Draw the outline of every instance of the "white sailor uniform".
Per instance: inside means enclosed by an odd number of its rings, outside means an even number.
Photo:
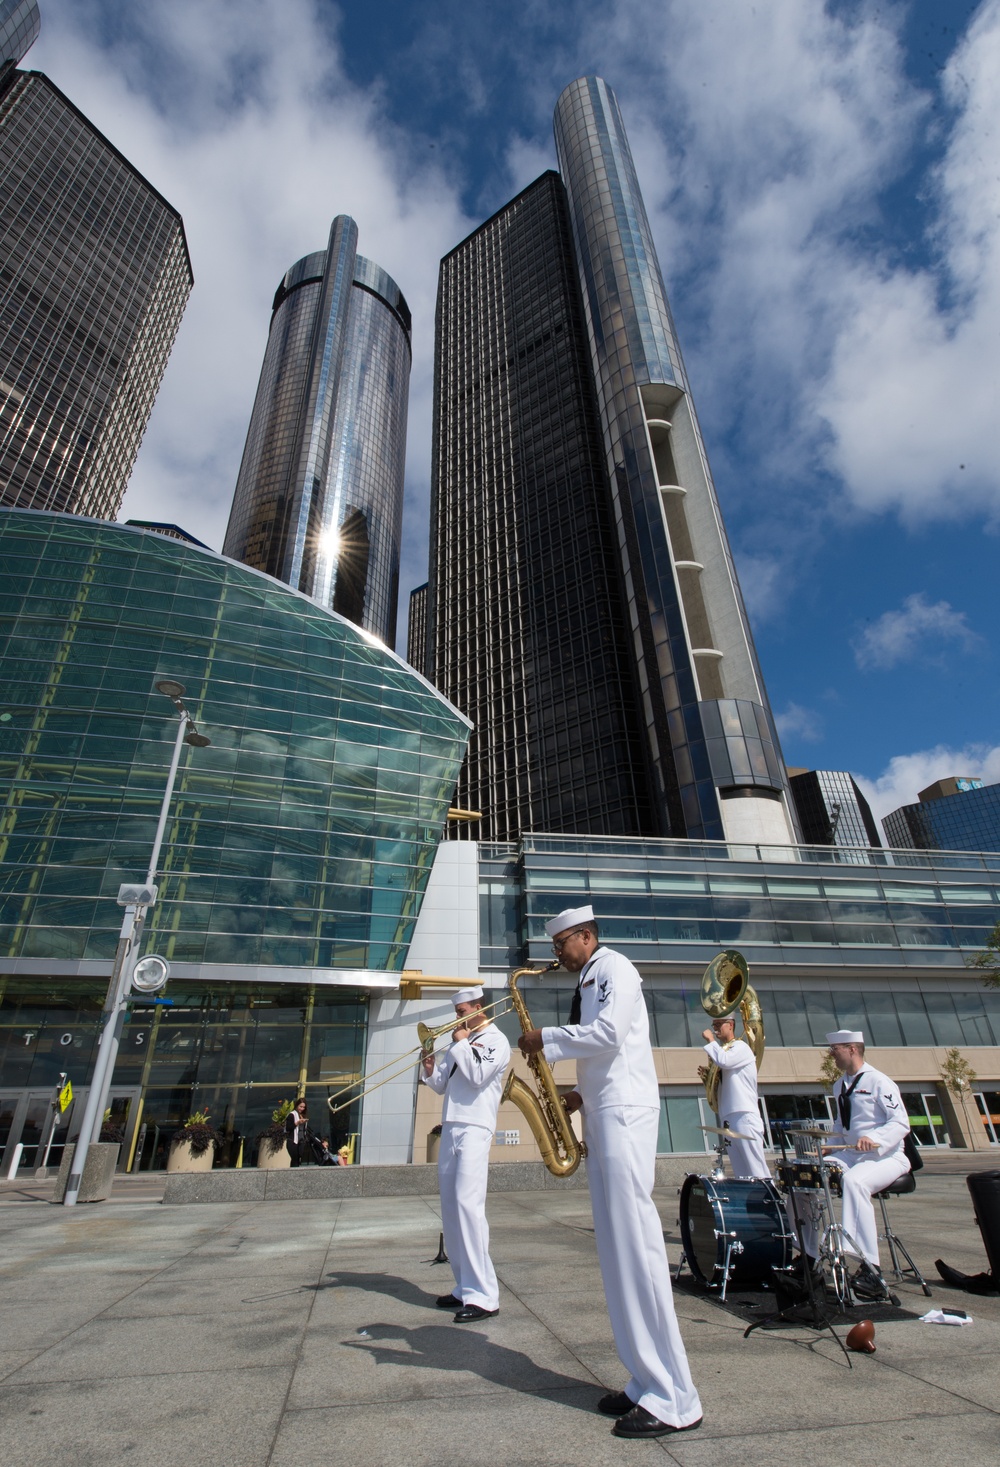
[[[736,1040],[727,1047],[714,1040],[704,1046],[706,1055],[719,1066],[722,1073],[719,1091],[719,1114],[722,1126],[750,1137],[747,1141],[736,1140],[730,1143],[729,1156],[735,1179],[770,1178],[770,1172],[764,1153],[764,1130],[757,1103],[758,1096],[756,1062],[753,1051],[744,1040]]]
[[[879,1267],[878,1237],[872,1196],[911,1169],[902,1144],[910,1125],[906,1109],[896,1083],[866,1063],[854,1077],[841,1075],[833,1088],[838,1114],[842,1113],[841,1096],[849,1107],[849,1124],[840,1123],[831,1135],[831,1143],[848,1144],[850,1149],[829,1155],[826,1160],[843,1170],[842,1224],[846,1232],[858,1245],[864,1258],[878,1271]],[[810,1224],[802,1228],[806,1251],[815,1257],[817,1249],[815,1228]],[[863,1135],[878,1143],[878,1151],[859,1151],[849,1144],[859,1141]]]
[[[634,966],[619,954],[600,946],[580,974],[581,1023],[541,1030],[546,1060],[576,1059],[577,1089],[583,1100],[584,1134],[588,1149],[587,1169],[598,1253],[616,1349],[631,1378],[626,1387],[627,1396],[662,1421],[678,1428],[694,1424],[703,1414],[676,1319],[660,1217],[652,1199],[660,1101],[640,977]]]
[[[499,1308],[499,1288],[489,1253],[489,1229],[485,1214],[489,1153],[494,1137],[496,1118],[511,1051],[506,1037],[491,1023],[469,1037],[452,1043],[429,1076],[421,1077],[435,1092],[445,1094],[438,1168],[444,1242],[456,1281],[455,1292],[464,1305],[476,1305],[486,1310]]]

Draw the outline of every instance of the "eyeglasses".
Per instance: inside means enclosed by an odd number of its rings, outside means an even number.
[[[552,946],[555,952],[561,952],[565,944],[573,937],[590,930],[586,928],[575,929],[561,937],[552,940]]]

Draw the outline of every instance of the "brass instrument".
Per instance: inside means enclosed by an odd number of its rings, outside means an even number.
[[[575,1172],[586,1150],[573,1131],[569,1114],[557,1090],[549,1064],[540,1053],[525,1057],[538,1087],[538,1095],[511,1070],[502,1093],[502,1100],[511,1100],[522,1113],[540,1150],[543,1162],[551,1174],[557,1177],[568,1177]],[[559,967],[559,960],[554,960],[541,970],[527,967],[514,970],[508,981],[508,993],[524,1034],[534,1028],[527,1006],[518,989],[518,980],[525,975],[538,976]]]
[[[345,1085],[326,1098],[331,1115],[335,1115],[384,1085],[400,1079],[412,1065],[412,1056],[418,1055],[422,1058],[433,1051],[435,1040],[444,1034],[452,1032],[466,1021],[454,1016],[440,1025],[431,1028],[422,1022],[417,1023],[418,1045],[403,1054],[398,1055],[375,1071],[368,1072]],[[488,1014],[491,1009],[497,1009],[502,1005],[510,1005],[506,995],[481,1009],[482,1014]],[[368,1083],[387,1070],[394,1071],[374,1084]],[[493,1014],[490,1022],[511,1010],[506,1006],[502,1013]],[[341,1097],[354,1090],[359,1091],[337,1104]]]
[[[750,984],[748,966],[742,954],[735,950],[725,950],[717,955],[705,970],[701,985],[701,1007],[713,1019],[725,1018],[739,1008],[743,1025],[743,1038],[753,1051],[758,1073],[765,1053],[765,1035],[759,998]],[[708,1066],[699,1070],[704,1082],[707,1100],[712,1110],[718,1114],[722,1072],[718,1065],[709,1060]]]

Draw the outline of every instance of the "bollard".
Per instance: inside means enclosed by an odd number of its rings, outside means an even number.
[[[8,1169],[6,1179],[11,1180],[15,1179],[24,1148],[22,1143],[18,1143],[14,1148],[10,1165]]]

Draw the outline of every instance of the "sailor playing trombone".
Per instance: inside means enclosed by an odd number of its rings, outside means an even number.
[[[422,1081],[444,1098],[438,1169],[444,1243],[455,1278],[455,1292],[437,1299],[438,1308],[453,1309],[455,1322],[479,1321],[499,1312],[499,1286],[489,1254],[489,1231],[485,1209],[490,1149],[494,1139],[497,1114],[511,1053],[509,1042],[483,1011],[483,988],[476,986],[461,989],[453,995],[457,1022],[450,1046],[439,1056],[429,1053],[422,1058]]]

